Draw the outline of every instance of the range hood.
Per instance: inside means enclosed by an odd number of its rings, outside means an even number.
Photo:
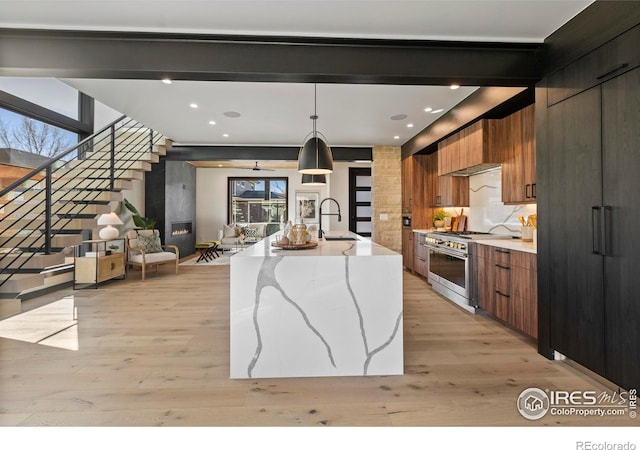
[[[473,166],[458,170],[449,174],[449,175],[454,176],[466,177],[469,176],[479,174],[496,170],[501,168],[501,164],[497,163],[482,163]]]
[[[492,170],[501,167],[501,158],[498,150],[500,146],[498,128],[502,124],[497,120],[482,119],[450,136],[438,143],[438,175],[443,176],[447,175],[454,176],[468,176]]]

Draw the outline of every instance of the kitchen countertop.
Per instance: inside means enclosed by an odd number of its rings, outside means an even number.
[[[341,240],[327,241],[323,239],[318,242],[318,246],[314,248],[299,250],[286,250],[270,245],[275,241],[277,233],[267,237],[232,256],[233,258],[276,256],[323,257],[328,256],[393,256],[399,254],[376,243],[372,242],[370,238],[363,237],[349,231],[335,231],[333,232],[326,232],[326,236],[338,236],[353,237],[358,240]]]
[[[519,239],[508,238],[502,239],[497,239],[475,239],[474,242],[484,245],[488,245],[498,247],[514,250],[537,254],[537,246],[532,242],[524,242]]]

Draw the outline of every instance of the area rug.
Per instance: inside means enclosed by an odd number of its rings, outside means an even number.
[[[224,254],[216,258],[207,262],[204,259],[197,263],[198,256],[193,257],[193,258],[183,262],[178,265],[183,266],[195,266],[218,265],[230,265],[230,255]]]

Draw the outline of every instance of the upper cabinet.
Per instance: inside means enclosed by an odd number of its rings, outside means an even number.
[[[535,131],[535,112],[534,105],[531,105],[501,120],[495,124],[497,149],[502,153],[502,201],[506,204],[536,203],[536,154]]]
[[[445,175],[438,176],[439,159],[439,152],[428,155],[426,181],[426,187],[429,194],[429,206],[434,207],[469,207],[469,177]]]
[[[491,125],[496,121],[483,119],[467,127],[442,141],[438,145],[438,175],[470,175],[481,171],[500,166],[501,161],[500,154],[493,143],[495,139],[494,131]]]
[[[413,156],[409,156],[401,161],[401,176],[402,206],[402,213],[412,213],[413,193]]]
[[[617,76],[640,65],[640,25],[635,27],[611,41],[564,67],[548,77],[547,82],[548,93],[547,98],[547,105],[551,106],[557,103]]]

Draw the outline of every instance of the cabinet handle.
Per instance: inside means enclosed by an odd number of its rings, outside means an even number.
[[[115,269],[115,265],[112,261],[111,266],[111,270],[114,270]]]
[[[501,291],[497,290],[496,289],[495,293],[506,298],[510,298],[510,295],[502,293]]]
[[[532,186],[532,198],[537,198],[536,193],[536,183],[534,183],[530,186]]]
[[[597,77],[597,80],[600,80],[624,68],[628,67],[628,63],[624,63],[607,72]]]
[[[604,216],[603,219],[603,232],[602,237],[603,247],[602,256],[610,256],[610,233],[609,231],[611,227],[611,218],[612,206],[604,206],[603,209]]]
[[[504,266],[499,264],[495,264],[495,267],[506,270],[510,270],[510,267]]]
[[[436,199],[436,205],[440,205],[441,203],[441,196],[437,196]]]
[[[506,254],[510,254],[510,251],[508,250],[499,249],[495,249],[495,252],[498,253]]]
[[[592,235],[592,254],[601,254],[600,245],[600,239],[602,231],[600,225],[600,211],[602,209],[598,206],[592,206],[592,225],[591,229]]]
[[[531,196],[529,192],[530,188],[530,184],[526,184],[525,187],[525,198],[529,199]]]

